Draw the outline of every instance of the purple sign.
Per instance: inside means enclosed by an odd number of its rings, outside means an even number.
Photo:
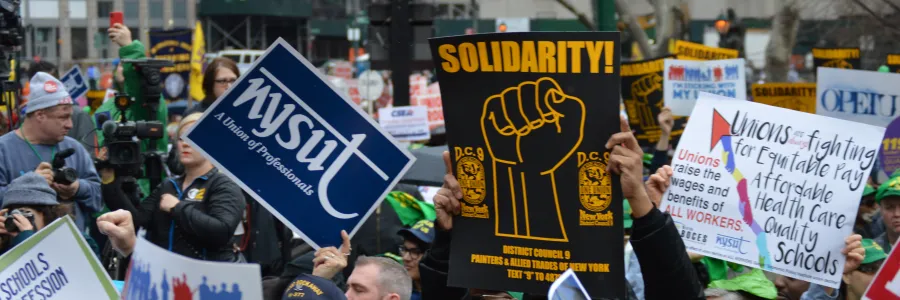
[[[900,169],[900,121],[899,123],[900,117],[892,121],[887,127],[882,143],[882,147],[879,156],[880,165],[883,171],[889,176],[898,169]]]

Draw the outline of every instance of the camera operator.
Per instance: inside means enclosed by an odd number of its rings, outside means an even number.
[[[74,202],[75,221],[80,230],[84,232],[86,217],[102,208],[99,178],[90,155],[79,142],[66,135],[72,127],[72,100],[63,84],[47,73],[39,72],[30,80],[31,96],[25,111],[26,117],[21,127],[0,137],[0,201],[4,201],[7,186],[10,181],[30,171],[34,172],[44,177],[49,185],[56,191],[60,200],[66,202]],[[63,164],[55,169],[49,162],[55,160]],[[55,159],[58,153],[62,158],[62,153],[70,153],[64,160]]]
[[[77,103],[73,102],[73,111],[72,118],[73,128],[69,131],[68,136],[80,142],[84,145],[92,145],[94,141],[96,132],[90,114],[82,110],[80,106]],[[46,61],[38,61],[31,64],[28,70],[28,74],[29,78],[33,77],[39,72],[44,72],[49,74],[55,78],[59,78],[56,65]],[[88,148],[90,153],[92,149]],[[29,95],[22,95],[26,97]]]
[[[44,177],[33,172],[29,172],[12,181],[8,186],[0,211],[0,255],[29,238],[36,232],[58,219],[71,214],[70,205],[60,204],[57,200],[57,192],[50,187]],[[98,246],[88,238],[87,240],[96,256],[98,252]]]
[[[105,169],[101,171],[103,179],[103,193],[110,210],[124,209],[132,213],[135,227],[141,227],[147,230],[147,239],[157,245],[175,253],[193,258],[214,261],[237,261],[242,257],[235,254],[230,243],[233,234],[240,221],[245,202],[240,187],[224,174],[219,172],[207,159],[180,139],[177,144],[185,170],[184,176],[168,179],[161,184],[144,201],[139,203],[122,190],[120,181],[112,170]],[[201,114],[193,114],[184,118],[179,127],[178,136],[200,119]]]
[[[144,44],[137,40],[133,40],[130,30],[122,24],[116,24],[108,30],[110,39],[121,47],[119,51],[120,61],[124,83],[119,91],[134,98],[135,102],[130,105],[125,112],[125,118],[133,121],[150,119],[153,115],[146,108],[147,99],[142,96],[140,75],[131,63],[125,63],[124,59],[141,59],[146,57]],[[96,110],[94,120],[99,128],[105,120],[119,121],[121,112],[116,107],[114,101],[105,102]],[[168,137],[165,135],[156,142],[157,149],[148,149],[151,142],[142,139],[140,149],[142,153],[155,150],[165,153],[167,152]],[[168,112],[164,100],[155,113],[155,119],[166,125]],[[142,178],[137,180],[141,193],[145,196],[150,194],[150,179]],[[102,134],[97,134],[98,146],[102,145],[106,137]]]

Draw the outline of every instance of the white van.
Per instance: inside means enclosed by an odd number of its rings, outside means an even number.
[[[247,72],[252,65],[254,61],[261,57],[264,51],[260,50],[225,50],[218,52],[218,57],[226,57],[231,59],[237,64],[239,71],[243,74]]]

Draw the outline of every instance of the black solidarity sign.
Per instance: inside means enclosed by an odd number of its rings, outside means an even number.
[[[471,35],[432,39],[431,46],[444,100],[444,114],[455,173],[463,190],[462,214],[454,223],[449,285],[476,288],[545,294],[554,280],[567,269],[574,269],[593,298],[625,298],[621,193],[617,179],[606,172],[608,154],[604,146],[609,136],[618,130],[620,82],[619,34],[610,32],[544,32]]]

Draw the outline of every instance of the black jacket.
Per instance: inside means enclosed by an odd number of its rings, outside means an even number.
[[[138,206],[133,199],[128,199],[115,182],[111,185],[103,187],[104,197],[110,209],[126,209],[132,213],[135,227],[145,228],[147,232],[146,238],[155,244],[171,251],[188,257],[213,261],[232,261],[234,257],[233,247],[230,242],[236,228],[240,222],[242,213],[245,207],[245,201],[240,188],[224,174],[214,168],[204,176],[199,177],[185,190],[180,190],[184,181],[183,177],[170,178],[162,183],[145,199]],[[173,194],[181,200],[168,214],[158,209],[162,194]]]
[[[292,231],[276,218],[264,207],[244,192],[248,211],[247,225],[240,246],[248,262],[260,264],[262,276],[280,276],[284,270],[285,264],[291,261],[291,241],[293,237]]]
[[[634,219],[631,241],[641,266],[645,287],[645,300],[663,299],[705,299],[702,288],[682,240],[670,216],[654,208],[651,212],[640,218]],[[447,286],[450,251],[450,233],[438,230],[432,247],[421,261],[419,268],[422,286],[422,295],[424,300],[441,299],[473,299],[468,294],[467,289]],[[633,292],[626,281],[628,299],[636,299]],[[529,299],[547,298],[531,295],[525,295]]]

